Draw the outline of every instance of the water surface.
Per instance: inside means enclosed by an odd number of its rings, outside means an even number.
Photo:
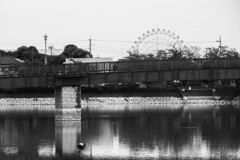
[[[201,106],[197,105],[187,106],[152,106],[143,106],[139,105],[131,106],[126,106],[107,105],[103,106],[90,106],[82,108],[82,121],[55,121],[54,116],[54,107],[47,109],[35,107],[31,110],[6,110],[6,106],[0,106],[0,159],[8,160],[17,159],[29,159],[33,160],[38,159],[76,159],[80,158],[85,159],[232,159],[240,159],[240,110],[231,106]],[[85,142],[87,147],[83,150],[79,150],[76,145],[80,142]]]

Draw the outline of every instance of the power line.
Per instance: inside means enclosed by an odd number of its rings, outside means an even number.
[[[127,41],[113,40],[105,40],[95,39],[91,39],[95,41],[109,42],[113,42],[116,43],[114,42],[119,43],[135,43],[132,41]]]
[[[184,42],[184,41],[181,43],[216,43],[218,41],[192,41]]]
[[[91,39],[86,39],[71,41],[59,41],[51,42],[55,44],[71,43],[86,42],[90,40],[93,41],[107,42],[116,43],[136,43],[132,41],[122,40],[109,40],[97,39],[93,39],[89,38]],[[185,41],[179,43],[209,43],[220,42],[218,41]],[[20,45],[24,43],[14,42],[0,42],[0,44],[15,45]],[[30,44],[34,45],[39,44],[43,44],[43,42],[37,42],[33,43],[27,42],[24,44]],[[149,42],[140,42],[143,43],[170,43],[168,42],[158,42],[153,41]]]
[[[97,39],[93,39],[91,40],[105,42],[109,42],[124,43],[136,43],[132,41],[128,41],[124,40],[125,41],[121,40],[123,41],[115,40],[105,40]],[[213,43],[217,41],[185,41],[187,42],[184,41],[180,43]],[[168,42],[161,42],[155,41],[157,42],[153,41],[151,42],[140,42],[143,43],[170,43]]]
[[[43,44],[43,42],[0,42],[0,44],[4,44],[15,45],[20,45],[25,43],[26,44],[33,44],[31,45],[39,44]],[[75,43],[88,41],[88,39],[82,39],[84,40],[80,40],[68,41],[56,41],[51,43],[53,43],[57,44],[68,43]]]
[[[125,50],[125,48],[111,47],[99,46],[95,46],[94,49],[103,49],[116,50]]]
[[[85,42],[89,41],[89,39],[85,39],[81,40],[77,40],[71,41],[65,41],[55,42],[53,43],[59,44],[68,43],[72,43]]]

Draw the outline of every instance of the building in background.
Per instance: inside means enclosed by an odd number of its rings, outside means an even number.
[[[10,56],[3,56],[5,57],[0,57],[0,66],[3,67],[15,65],[21,65],[25,63],[26,62],[17,58],[14,58]]]
[[[0,75],[9,74],[14,74],[14,72],[16,72],[12,67],[12,71],[11,68],[10,66],[22,65],[26,62],[25,61],[15,58],[14,58],[10,56],[3,56],[5,57],[0,57]]]
[[[64,63],[64,64],[68,64],[83,63],[93,63],[108,62],[112,62],[113,60],[112,58],[108,57],[97,57],[95,58],[66,58],[66,59]]]
[[[90,72],[93,71],[98,71],[111,70],[112,66],[111,65],[111,61],[112,63],[113,59],[109,57],[98,57],[94,58],[66,58],[64,63],[62,64],[85,64],[89,63],[89,68],[88,68]],[[66,68],[68,68],[67,66]]]

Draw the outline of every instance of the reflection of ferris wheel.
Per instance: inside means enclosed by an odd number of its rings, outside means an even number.
[[[165,50],[170,48],[173,46],[178,47],[176,48],[180,47],[183,42],[180,38],[179,36],[175,35],[175,33],[171,33],[169,30],[167,31],[164,29],[162,29],[162,30],[158,28],[159,29],[152,29],[152,31],[147,31],[147,34],[143,33],[141,37],[138,37],[138,41],[135,41],[135,46],[132,47],[132,51],[136,52],[134,53],[145,54],[155,54],[160,50]]]

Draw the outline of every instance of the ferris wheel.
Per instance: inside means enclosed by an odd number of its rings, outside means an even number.
[[[160,50],[164,50],[169,49],[173,46],[178,48],[179,47],[180,47],[183,42],[183,41],[179,39],[181,38],[174,33],[172,33],[168,30],[162,29],[162,30],[158,28],[159,29],[152,29],[151,31],[147,31],[147,34],[143,33],[141,37],[138,37],[138,40],[134,42],[135,44],[136,45],[131,47],[133,48],[131,49],[134,53],[143,54],[155,54]]]

